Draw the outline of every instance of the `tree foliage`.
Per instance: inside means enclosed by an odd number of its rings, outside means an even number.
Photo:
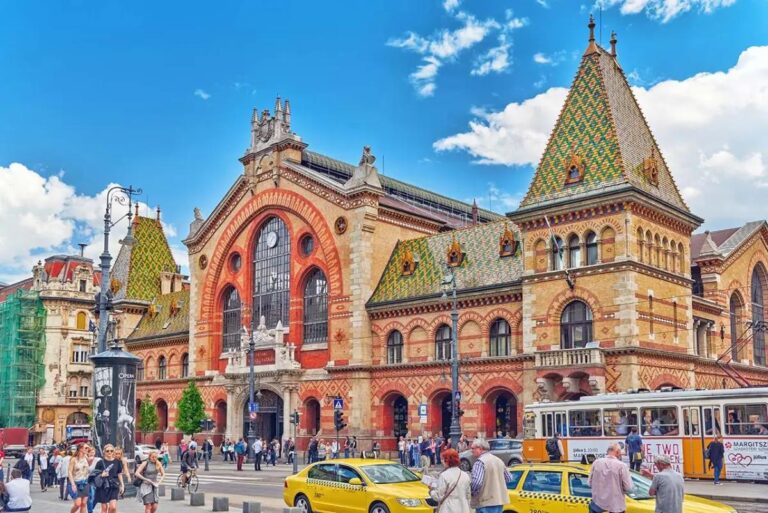
[[[138,427],[139,431],[147,433],[148,432],[153,432],[157,430],[159,426],[159,421],[156,409],[148,393],[145,398],[141,403],[140,407]]]
[[[176,428],[183,433],[187,435],[193,435],[200,430],[200,422],[207,418],[204,407],[204,403],[201,394],[194,381],[190,381],[188,385],[183,391],[181,399],[178,404],[177,413]]]

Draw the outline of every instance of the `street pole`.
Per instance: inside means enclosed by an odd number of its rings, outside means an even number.
[[[459,313],[458,310],[456,286],[456,278],[452,268],[448,266],[448,272],[443,280],[443,286],[451,286],[451,292],[452,308],[451,313],[452,327],[451,350],[452,407],[451,410],[451,422],[449,434],[451,441],[451,447],[458,450],[458,445],[461,434],[460,420],[458,411],[460,399],[459,380],[458,322]],[[443,297],[446,297],[445,292]]]
[[[253,418],[255,411],[252,411],[254,407],[254,365],[255,341],[252,332],[249,338],[250,373],[249,378],[249,428],[248,432],[249,448],[248,452],[249,456],[248,463],[254,463],[256,455],[253,450],[253,446],[256,438],[255,427]]]
[[[293,442],[294,446],[293,465],[293,474],[298,474],[298,461],[296,448],[297,446],[297,427],[299,419],[299,415],[296,409],[293,414],[293,420],[294,418],[293,427]]]

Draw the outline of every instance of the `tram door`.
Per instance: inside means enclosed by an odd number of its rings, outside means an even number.
[[[701,476],[705,474],[705,469],[702,454],[703,433],[701,423],[701,407],[696,406],[682,408],[683,418],[683,436],[682,440],[683,450],[683,464],[684,474],[688,476]]]

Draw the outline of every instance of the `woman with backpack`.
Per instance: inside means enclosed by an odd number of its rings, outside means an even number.
[[[562,442],[559,437],[559,433],[555,432],[553,436],[546,441],[545,447],[549,457],[549,462],[562,462],[562,457],[564,452]]]
[[[123,464],[121,460],[115,457],[115,449],[113,445],[107,444],[102,451],[104,458],[96,463],[95,469],[96,475],[94,481],[96,489],[94,503],[101,505],[101,513],[117,513],[117,501],[119,496],[123,494],[124,490],[123,474],[124,474]]]
[[[151,451],[147,460],[140,465],[135,473],[136,479],[141,481],[138,491],[137,497],[144,506],[144,513],[154,513],[157,511],[159,500],[158,488],[164,478],[165,474],[163,467],[159,462],[157,452]]]
[[[709,465],[714,471],[714,485],[722,485],[720,478],[723,466],[724,456],[724,446],[721,438],[719,434],[716,434],[712,442],[709,443],[706,449],[706,457],[709,461]]]

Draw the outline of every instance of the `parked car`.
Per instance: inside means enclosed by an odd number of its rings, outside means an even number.
[[[150,452],[155,451],[159,453],[157,449],[154,445],[144,444],[140,444],[135,446],[135,451],[134,451],[137,462],[142,462],[146,460],[149,456]]]
[[[501,459],[507,466],[523,463],[523,455],[522,440],[502,438],[488,440],[490,447],[490,452]],[[465,471],[470,471],[476,459],[473,455],[471,449],[460,453],[460,468]]]

